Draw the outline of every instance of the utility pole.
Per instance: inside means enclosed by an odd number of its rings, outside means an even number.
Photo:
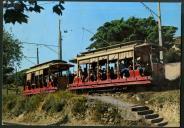
[[[60,18],[59,20],[59,29],[58,42],[58,60],[62,60],[62,39],[60,25]]]
[[[37,66],[39,63],[39,53],[38,44],[37,47]]]
[[[159,46],[162,47],[163,46],[162,39],[162,35],[161,22],[161,15],[160,6],[160,2],[158,2],[158,24],[159,38]],[[161,49],[160,54],[160,63],[163,63],[163,52]]]

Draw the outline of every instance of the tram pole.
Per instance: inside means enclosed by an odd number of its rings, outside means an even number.
[[[161,22],[161,15],[160,6],[160,2],[158,2],[158,25],[159,39],[159,46],[162,47],[163,46],[162,39],[162,35]],[[163,52],[161,49],[160,54],[160,63],[163,63]]]
[[[39,53],[38,44],[37,47],[37,64],[39,64]]]
[[[59,18],[59,29],[58,42],[58,60],[62,60],[62,39],[61,35],[60,22],[61,22]]]

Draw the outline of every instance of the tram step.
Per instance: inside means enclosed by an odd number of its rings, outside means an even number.
[[[153,124],[156,126],[161,126],[159,127],[167,125],[169,123],[167,121],[163,121],[161,122]]]
[[[152,110],[146,110],[142,111],[137,111],[137,114],[140,115],[146,115],[154,113],[154,111]]]
[[[133,111],[140,111],[149,110],[149,107],[145,106],[135,106],[130,109]]]
[[[158,118],[160,116],[157,114],[149,114],[144,116],[146,120],[147,119],[151,119]]]
[[[159,123],[163,121],[163,118],[154,118],[156,119],[151,119],[151,123]]]

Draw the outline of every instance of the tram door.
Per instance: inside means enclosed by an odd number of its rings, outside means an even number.
[[[58,77],[58,88],[61,89],[66,89],[68,84],[69,84],[68,70],[61,70]]]

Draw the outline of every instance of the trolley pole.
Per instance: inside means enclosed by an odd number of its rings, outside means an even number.
[[[162,47],[163,45],[162,40],[162,36],[161,23],[161,15],[160,6],[160,2],[158,2],[158,24],[159,38],[159,46]],[[163,63],[163,52],[161,49],[160,54],[159,58],[160,56],[160,63]]]
[[[62,39],[60,25],[60,18],[59,20],[59,29],[58,42],[58,60],[62,60]]]

